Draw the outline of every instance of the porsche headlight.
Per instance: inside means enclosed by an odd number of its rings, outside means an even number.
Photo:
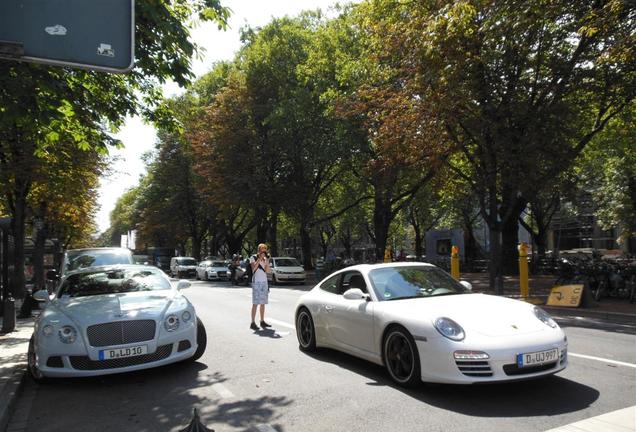
[[[533,309],[533,311],[536,317],[545,324],[552,328],[556,328],[558,326],[557,324],[547,312],[540,308],[535,306]]]
[[[444,336],[452,340],[456,341],[460,341],[465,338],[465,334],[463,328],[458,324],[454,321],[449,318],[441,317],[434,321],[434,325],[438,332]]]
[[[75,328],[71,326],[67,325],[68,326],[63,326],[58,332],[61,342],[68,344],[70,344],[74,343],[77,337],[77,332]]]
[[[191,313],[187,310],[183,312],[181,316],[182,319],[185,323],[189,322],[192,317]]]
[[[179,326],[179,319],[176,315],[172,314],[166,317],[164,321],[164,326],[167,331],[170,332],[177,330]]]

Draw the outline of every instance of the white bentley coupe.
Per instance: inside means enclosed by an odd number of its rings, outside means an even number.
[[[207,338],[204,326],[198,319],[191,303],[179,291],[190,286],[188,281],[180,281],[175,289],[161,270],[155,267],[139,265],[118,265],[114,266],[92,267],[68,273],[61,281],[51,299],[45,290],[36,292],[34,296],[38,301],[47,302],[35,325],[28,349],[28,370],[35,380],[50,377],[79,377],[119,373],[154,367],[185,360],[197,360],[206,349]]]
[[[300,350],[313,351],[318,347],[333,348],[384,366],[393,380],[402,386],[414,386],[422,382],[467,384],[510,381],[535,378],[559,372],[567,366],[567,337],[554,320],[540,308],[524,302],[502,297],[472,293],[469,283],[456,281],[445,272],[430,264],[410,262],[351,266],[330,275],[299,299],[295,313],[296,329]]]

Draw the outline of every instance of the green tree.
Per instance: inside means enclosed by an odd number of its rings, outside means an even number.
[[[27,198],[33,184],[46,169],[45,160],[41,157],[45,148],[63,140],[74,143],[79,150],[91,148],[105,149],[112,141],[105,131],[104,124],[119,125],[127,114],[142,113],[158,122],[165,119],[167,112],[155,109],[160,98],[159,85],[170,78],[183,85],[191,78],[190,59],[196,48],[190,40],[187,23],[194,15],[203,20],[215,20],[223,27],[230,12],[216,0],[202,0],[194,1],[178,0],[174,1],[141,2],[136,9],[136,66],[129,75],[111,75],[6,62],[0,62],[0,179],[3,197],[12,219],[12,229],[15,240],[15,273],[13,294],[20,299],[24,294],[24,244]]]
[[[461,158],[447,158],[449,166],[470,185],[478,199],[481,214],[490,229],[491,261],[491,286],[502,271],[502,258],[515,262],[518,217],[540,188],[569,167],[584,148],[611,120],[633,102],[636,89],[634,45],[634,4],[618,0],[569,2],[558,1],[547,4],[543,1],[505,2],[474,1],[405,3],[392,0],[378,0],[371,3],[369,15],[371,36],[380,58],[395,59],[392,70],[396,75],[392,82],[407,98],[425,101],[436,122],[443,124],[443,138],[452,142]]]

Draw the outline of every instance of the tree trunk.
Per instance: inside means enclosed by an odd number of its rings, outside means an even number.
[[[390,202],[387,202],[376,194],[376,198],[374,212],[374,227],[375,243],[376,261],[379,262],[384,262],[383,261],[388,239],[388,234],[391,221],[391,211]]]
[[[503,274],[510,275],[518,275],[518,244],[519,240],[518,235],[518,219],[519,215],[515,215],[502,222],[502,245],[501,256],[502,262],[501,262]]]
[[[15,243],[14,252],[14,274],[12,292],[13,296],[18,299],[25,299],[25,230],[26,208],[26,196],[20,196],[23,194],[19,193],[15,195],[14,208],[14,214],[11,223],[11,228]]]
[[[311,241],[310,230],[301,222],[299,231],[301,241],[302,259],[303,265],[306,270],[312,269],[311,250]]]
[[[279,209],[272,208],[271,216],[267,229],[267,233],[266,240],[269,245],[270,249],[270,255],[275,256],[279,255],[278,251],[277,238],[277,229]]]
[[[45,247],[47,234],[46,224],[43,223],[36,232],[33,256],[34,276],[34,285],[33,292],[40,290],[45,289],[44,264]]]
[[[503,287],[502,283],[497,283],[498,279],[502,278],[501,255],[501,229],[497,226],[492,226],[489,228],[490,240],[490,261],[489,266],[490,288],[495,290],[495,294],[499,295],[503,295]]]
[[[415,249],[416,261],[420,260],[423,254],[423,239],[420,226],[416,227],[413,224],[415,235]]]

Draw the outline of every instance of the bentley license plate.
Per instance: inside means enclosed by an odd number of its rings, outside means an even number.
[[[109,349],[99,351],[99,360],[105,360],[121,358],[132,357],[147,354],[148,350],[147,345],[136,346],[123,348]]]
[[[540,365],[557,361],[559,357],[558,347],[554,349],[530,353],[518,354],[517,357],[517,364],[519,368],[530,366]]]

